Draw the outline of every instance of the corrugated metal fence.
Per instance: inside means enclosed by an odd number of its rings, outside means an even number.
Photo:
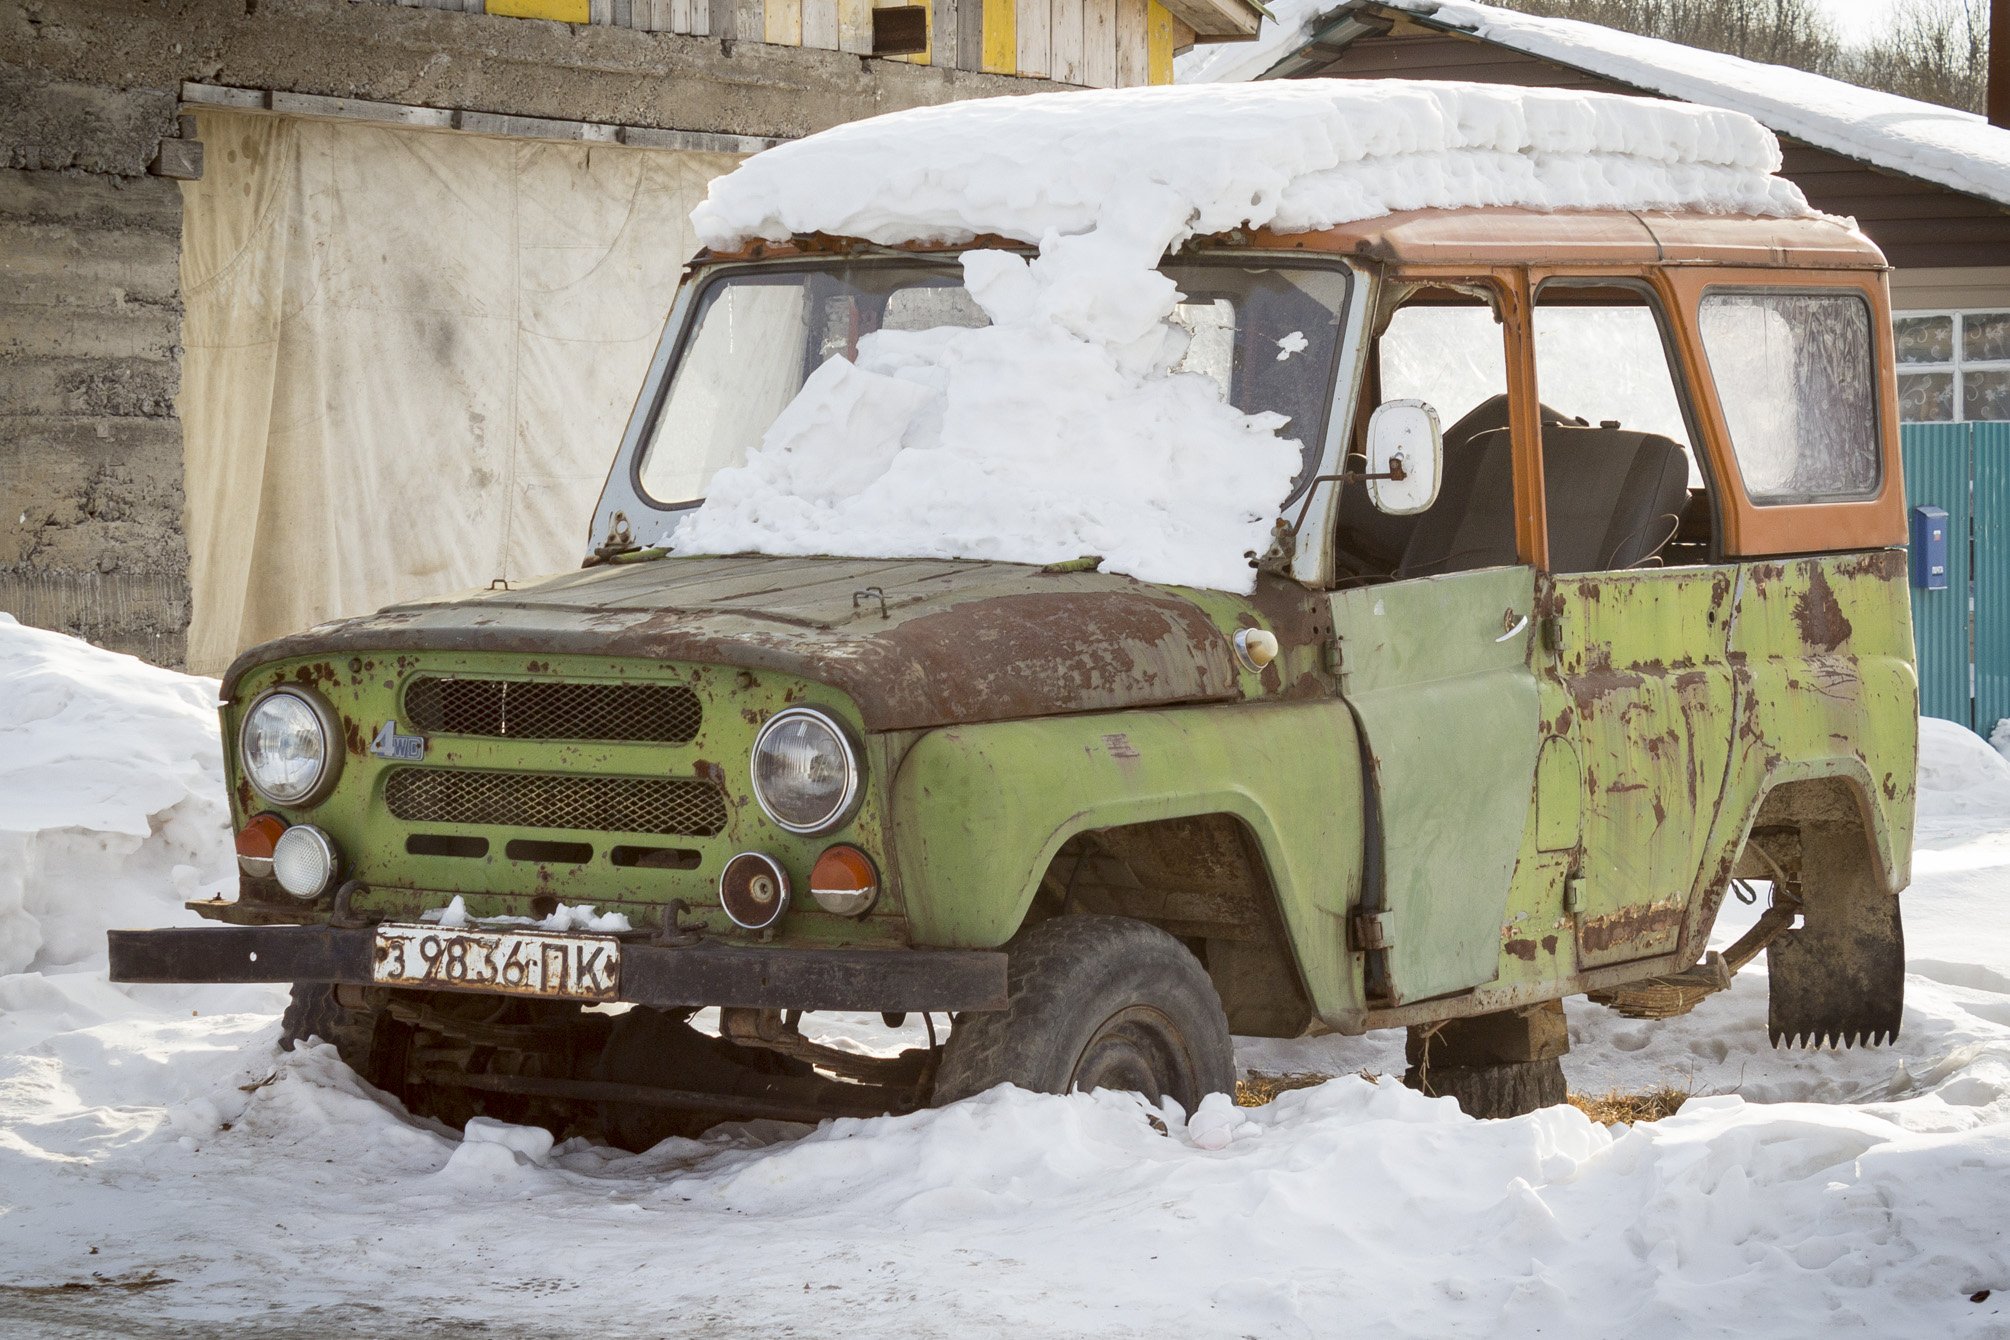
[[[1997,722],[2010,716],[2010,422],[1904,424],[1902,442],[1908,506],[1929,505],[1944,509],[1948,518],[1948,582],[1945,591],[1912,587],[1914,634],[1919,665],[1922,711],[1929,716],[1956,721],[1988,736]]]

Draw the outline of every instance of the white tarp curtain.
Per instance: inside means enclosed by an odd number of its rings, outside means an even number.
[[[734,156],[506,139],[205,109],[198,114],[206,160],[203,180],[185,184],[183,420],[193,603],[189,667],[213,673],[253,642],[388,603],[576,567],[595,500],[668,309],[681,265],[696,248],[687,214]]]

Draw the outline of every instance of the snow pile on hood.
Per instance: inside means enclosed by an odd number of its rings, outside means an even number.
[[[1740,114],[1596,94],[1439,83],[1302,81],[1239,87],[1131,89],[982,100],[902,112],[847,125],[762,153],[714,184],[692,221],[712,248],[817,231],[887,243],[1000,235],[1040,246],[1036,260],[988,249],[964,256],[965,283],[990,326],[874,334],[860,341],[856,365],[834,358],[813,374],[744,465],[717,474],[706,502],[672,534],[678,552],[982,558],[1042,563],[1100,553],[1108,569],[1156,581],[1247,591],[1254,581],[1245,553],[1261,550],[1301,459],[1285,419],[1226,406],[1211,381],[1173,371],[1189,341],[1169,320],[1180,293],[1156,268],[1166,251],[1191,237],[1245,227],[1311,229],[1425,207],[1684,209],[1783,216],[1810,212],[1798,189],[1773,175],[1780,153],[1770,133]]]
[[[234,867],[216,714],[217,681],[177,673],[46,630],[29,628],[0,613],[0,974],[103,966],[105,929],[186,921],[181,903],[229,881]]]

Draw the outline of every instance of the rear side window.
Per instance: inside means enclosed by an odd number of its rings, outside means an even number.
[[[1705,295],[1700,308],[1700,330],[1745,489],[1755,503],[1793,503],[1874,496],[1882,484],[1870,307],[1859,294],[1836,292],[1716,291]]]

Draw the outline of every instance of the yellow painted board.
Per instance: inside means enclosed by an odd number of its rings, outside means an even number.
[[[1170,12],[1156,0],[1150,0],[1147,15],[1147,79],[1153,86],[1173,83],[1174,19]]]
[[[764,41],[769,44],[800,46],[802,37],[802,0],[764,0]]]
[[[1016,0],[983,0],[982,19],[982,69],[987,72],[1009,74],[1017,73]]]
[[[1115,38],[1116,82],[1118,87],[1138,87],[1148,83],[1147,36],[1148,19],[1147,11],[1150,0],[1116,0],[1116,31]]]
[[[522,18],[539,19],[579,24],[589,23],[590,18],[590,0],[486,0],[485,6],[487,14]]]

